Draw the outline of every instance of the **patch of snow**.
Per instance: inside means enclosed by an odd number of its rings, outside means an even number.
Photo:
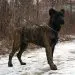
[[[75,40],[75,35],[66,35],[66,37],[74,38]]]
[[[45,48],[36,49],[36,50],[28,52],[28,53],[25,52],[22,57],[23,61],[27,63],[26,65],[20,65],[19,61],[18,61],[17,57],[14,57],[12,63],[13,61],[13,67],[8,67],[7,62],[8,64],[8,55],[5,55],[5,58],[4,56],[0,56],[0,75],[75,75],[75,40],[67,42],[64,42],[58,43],[55,48],[54,57],[54,61],[58,68],[59,69],[55,71],[51,70],[50,69],[49,64],[48,66],[45,52]]]
[[[37,4],[37,0],[33,0],[33,4],[36,5]],[[38,0],[39,2],[43,0]]]

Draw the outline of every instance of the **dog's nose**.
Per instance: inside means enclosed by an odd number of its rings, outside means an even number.
[[[64,20],[63,21],[62,19],[61,24],[64,24]]]
[[[61,21],[60,19],[61,24],[64,24],[64,18],[62,16]]]

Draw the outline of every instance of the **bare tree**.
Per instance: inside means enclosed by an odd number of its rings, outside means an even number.
[[[0,32],[5,35],[7,34],[7,30],[10,22],[11,14],[8,2],[6,1],[8,0],[0,0]]]

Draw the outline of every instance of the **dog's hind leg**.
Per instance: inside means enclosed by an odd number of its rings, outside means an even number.
[[[20,49],[17,55],[19,61],[21,65],[25,65],[27,64],[23,62],[21,58],[22,54],[25,50],[27,47],[29,45],[22,42],[20,46]]]
[[[17,47],[13,46],[12,50],[9,56],[8,66],[11,67],[13,66],[12,62],[12,58],[16,52],[19,48],[20,47]]]
[[[14,36],[13,40],[14,38],[12,50],[9,56],[8,66],[10,67],[14,66],[12,64],[12,58],[19,48],[20,46],[20,33],[19,35],[16,31],[14,35]]]

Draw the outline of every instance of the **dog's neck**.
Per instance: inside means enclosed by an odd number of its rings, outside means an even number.
[[[57,32],[59,32],[61,28],[61,25],[59,24],[54,23],[50,20],[48,25],[54,30]]]

